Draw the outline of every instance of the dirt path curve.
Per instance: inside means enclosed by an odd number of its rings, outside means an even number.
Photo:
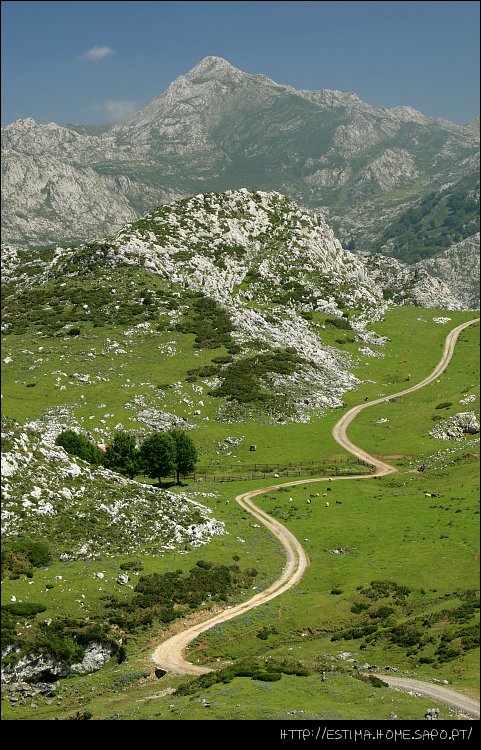
[[[285,549],[287,560],[280,577],[267,588],[243,603],[227,608],[220,613],[186,629],[165,641],[156,648],[152,656],[153,661],[167,671],[179,674],[201,675],[213,671],[208,668],[195,665],[185,660],[183,654],[190,643],[201,634],[216,625],[230,620],[256,607],[266,603],[296,585],[301,579],[309,563],[307,555],[299,542],[289,530],[253,503],[252,498],[283,487],[287,487],[323,481],[337,481],[359,479],[367,479],[396,472],[396,468],[377,459],[355,445],[348,439],[346,431],[353,419],[363,410],[369,407],[410,393],[432,382],[445,370],[451,359],[458,336],[466,327],[480,321],[476,319],[462,324],[453,329],[447,336],[442,357],[432,373],[420,382],[400,392],[353,407],[334,426],[332,433],[335,440],[350,453],[375,467],[375,473],[355,476],[314,478],[273,485],[237,495],[236,501],[262,523],[280,542]],[[421,683],[428,692],[429,697],[439,700],[438,693],[446,689],[430,684]],[[418,682],[382,676],[385,681],[396,679],[397,682]],[[459,700],[470,701],[460,694]],[[449,705],[458,708],[452,701]],[[451,695],[454,691],[445,691]],[[413,688],[417,693],[421,690]]]
[[[460,712],[465,715],[476,719],[480,719],[480,703],[464,695],[446,687],[409,678],[401,678],[379,673],[375,675],[385,682],[392,688],[404,692],[409,692],[418,694],[425,697],[431,698],[436,701]]]

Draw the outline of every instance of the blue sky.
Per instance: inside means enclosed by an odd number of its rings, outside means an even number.
[[[446,118],[461,124],[479,114],[479,2],[442,1],[338,2],[103,2],[53,2],[10,0],[2,3],[2,125],[27,116],[41,122],[103,124],[120,118],[149,103],[175,79],[208,55],[220,55],[245,72],[264,73],[278,82],[306,89],[333,89],[356,92],[362,99],[378,106],[410,105],[430,116]]]

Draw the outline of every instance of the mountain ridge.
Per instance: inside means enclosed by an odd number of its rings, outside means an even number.
[[[30,118],[11,124],[2,130],[4,155],[2,166],[4,238],[8,243],[31,246],[92,239],[111,232],[160,203],[196,193],[241,188],[282,192],[311,208],[323,211],[343,243],[355,240],[358,248],[368,250],[371,240],[386,222],[430,189],[455,182],[477,165],[478,140],[472,129],[426,117],[409,107],[378,108],[366,103],[355,94],[324,90],[309,92],[278,83],[261,74],[243,73],[222,58],[207,57],[174,82],[148,105],[124,121],[105,128],[70,127],[53,124],[38,125]]]

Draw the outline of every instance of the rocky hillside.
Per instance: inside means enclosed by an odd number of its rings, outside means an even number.
[[[225,359],[202,373],[188,373],[191,379],[204,375],[213,394],[227,398],[222,418],[233,417],[230,401],[247,410],[260,402],[272,417],[299,418],[299,412],[342,404],[342,393],[354,387],[358,381],[350,372],[350,354],[328,344],[322,332],[328,319],[330,329],[361,343],[372,340],[366,324],[381,314],[384,302],[381,288],[374,283],[359,260],[343,249],[321,217],[306,212],[278,193],[252,193],[244,190],[200,195],[159,208],[101,242],[38,253],[7,248],[3,254],[5,295],[3,326],[4,334],[24,333],[32,329],[62,337],[92,324],[96,328],[112,325],[126,331],[124,344],[117,337],[116,354],[127,354],[145,326],[145,335],[166,330],[176,334],[195,334],[198,349],[226,347]],[[101,346],[102,354],[108,355],[110,343]],[[176,353],[175,337],[170,348]]]
[[[361,257],[344,250],[322,218],[303,209],[280,194],[243,190],[203,194],[162,206],[104,240],[75,247],[36,251],[4,247],[3,361],[17,409],[25,398],[24,388],[35,388],[33,399],[53,399],[74,400],[83,430],[97,413],[83,409],[98,390],[98,409],[110,405],[94,431],[102,440],[127,419],[137,431],[178,426],[193,430],[211,418],[220,423],[250,420],[267,423],[306,422],[326,409],[342,406],[344,393],[360,383],[352,373],[357,356],[382,356],[383,340],[369,329],[391,303],[458,309],[462,308],[445,283],[423,271],[413,271],[394,260],[380,256]],[[156,370],[163,361],[166,373],[159,385],[149,373],[149,366]],[[213,360],[203,354],[218,349]],[[125,379],[123,368],[136,375]],[[135,388],[130,396],[123,388]]]
[[[67,424],[74,426],[68,410],[60,410],[46,419],[21,426],[8,419],[2,423],[2,537],[36,538],[48,540],[56,557],[65,560],[85,559],[140,551],[157,554],[163,550],[205,545],[213,536],[225,533],[224,524],[212,518],[210,510],[201,504],[202,492],[174,493],[131,481],[106,469],[92,466],[69,455],[55,443],[55,438]]]
[[[429,192],[445,189],[476,169],[479,137],[472,127],[463,128],[443,120],[427,118],[409,107],[376,108],[360,100],[355,94],[332,91],[298,91],[261,75],[245,74],[221,58],[208,56],[137,114],[116,125],[101,129],[50,124],[38,125],[31,119],[16,122],[3,129],[3,237],[10,243],[31,246],[67,241],[78,241],[105,235],[157,205],[184,195],[244,187],[282,192],[310,207],[324,209],[342,242],[366,251],[396,217]]]
[[[395,305],[402,305],[431,308],[440,306],[446,309],[477,309],[474,303],[476,292],[479,300],[478,277],[471,278],[467,287],[463,287],[461,278],[454,287],[453,282],[456,264],[456,260],[461,261],[459,254],[450,252],[448,261],[440,266],[445,269],[445,274],[432,272],[429,263],[436,267],[439,262],[438,257],[411,265],[404,264],[394,258],[386,257],[380,254],[360,253],[355,256],[362,260],[371,277],[382,289],[384,299]],[[473,259],[470,269],[474,270],[475,263]],[[454,265],[452,271],[450,264],[452,258]],[[442,256],[447,257],[444,252]]]
[[[480,303],[480,236],[479,232],[475,235],[453,245],[449,248],[433,257],[415,264],[415,268],[421,268],[433,277],[438,279],[446,284],[455,296],[462,304],[464,309],[479,309]]]

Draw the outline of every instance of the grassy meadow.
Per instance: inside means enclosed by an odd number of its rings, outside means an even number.
[[[190,695],[172,695],[172,690],[194,679],[168,675],[157,681],[150,655],[157,643],[182,625],[176,620],[168,628],[157,623],[126,636],[127,660],[121,664],[111,662],[98,672],[61,681],[53,699],[42,697],[2,703],[4,719],[72,718],[80,709],[94,718],[167,720],[186,719],[388,719],[391,712],[406,720],[423,719],[426,708],[439,705],[441,719],[453,718],[452,712],[431,700],[404,694],[360,680],[356,666],[390,667],[423,680],[449,681],[449,686],[472,697],[479,696],[479,649],[474,635],[479,622],[479,441],[471,436],[458,443],[434,440],[426,434],[436,422],[431,418],[473,409],[479,414],[478,355],[479,325],[462,332],[451,364],[438,382],[402,399],[365,410],[348,429],[350,439],[378,456],[391,456],[401,472],[379,479],[322,481],[271,492],[256,499],[257,504],[288,527],[302,543],[311,562],[301,584],[269,603],[203,634],[189,649],[189,660],[220,668],[242,659],[286,659],[301,662],[309,673],[306,677],[287,674],[272,682],[241,677],[196,690]],[[141,394],[145,404],[183,416],[198,426],[192,434],[200,448],[202,463],[261,463],[347,457],[330,433],[343,410],[332,410],[306,424],[216,423],[219,400],[196,392],[185,379],[188,369],[209,365],[223,350],[193,350],[193,335],[145,331],[126,338],[115,327],[89,330],[71,339],[41,339],[29,333],[5,337],[3,356],[13,360],[4,366],[3,413],[21,422],[42,416],[46,409],[68,405],[83,429],[139,428],[135,410],[125,407]],[[342,347],[356,355],[355,375],[365,382],[344,397],[345,407],[400,390],[430,374],[441,355],[446,334],[453,326],[474,317],[473,313],[395,307],[373,329],[389,338],[381,359],[361,356],[352,342]],[[198,560],[257,568],[256,589],[264,588],[280,574],[285,556],[276,540],[234,501],[236,495],[266,484],[258,480],[201,485],[207,496],[201,499],[226,526],[228,534],[214,539],[205,547],[155,555],[136,555],[144,565],[141,574],[191,569]],[[111,557],[92,561],[58,562],[35,570],[33,577],[4,581],[1,601],[43,602],[47,609],[36,617],[103,617],[106,593],[127,599],[132,591],[115,583],[126,557]],[[56,388],[56,371],[73,372],[90,373],[92,384],[75,381],[63,391]],[[217,454],[216,445],[227,436],[244,437],[231,456]],[[213,607],[207,602],[187,617],[188,622],[207,616]],[[113,355],[107,348],[115,341],[127,354]],[[459,401],[472,393],[477,401],[462,407]],[[326,330],[326,342],[333,344],[338,332]],[[432,321],[438,316],[452,318],[445,326]],[[429,467],[423,474],[412,470],[424,461]],[[252,592],[244,590],[233,601],[244,601]],[[168,345],[175,349],[175,356],[165,355]],[[258,445],[255,454],[249,453],[249,443]],[[100,571],[105,574],[101,582],[93,576]],[[452,405],[436,410],[439,402]]]

